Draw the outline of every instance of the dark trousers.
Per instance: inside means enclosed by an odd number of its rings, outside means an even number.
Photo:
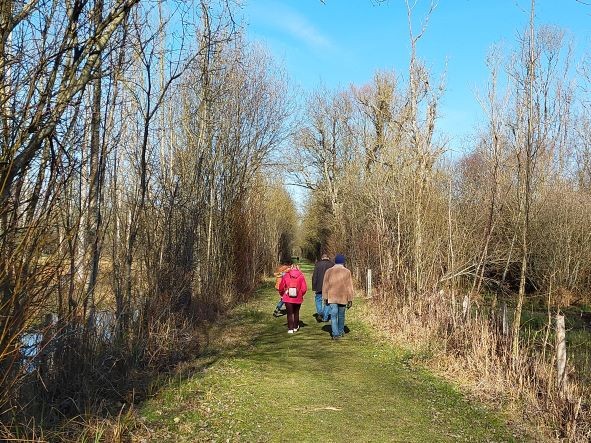
[[[297,328],[299,325],[299,313],[301,304],[291,303],[287,302],[285,303],[287,310],[287,315],[288,329],[292,330]]]

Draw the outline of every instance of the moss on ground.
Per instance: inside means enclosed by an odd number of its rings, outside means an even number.
[[[173,381],[146,403],[141,411],[143,425],[135,440],[187,442],[203,441],[286,442],[502,442],[517,441],[500,417],[468,401],[452,386],[409,364],[400,351],[379,340],[356,314],[355,305],[347,314],[348,334],[340,341],[331,341],[329,323],[317,323],[314,317],[314,295],[309,291],[302,306],[301,319],[304,323],[297,334],[287,335],[286,317],[274,318],[271,313],[278,298],[273,285],[269,282],[258,291],[254,300],[234,310],[226,320],[211,332],[210,349],[203,357],[191,363],[191,375]],[[311,269],[309,265],[304,267],[309,283]]]

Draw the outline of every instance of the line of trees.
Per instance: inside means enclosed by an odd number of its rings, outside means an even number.
[[[2,126],[0,148],[0,418],[8,437],[13,424],[41,403],[46,418],[81,413],[107,395],[125,398],[125,381],[135,369],[173,364],[189,346],[172,341],[201,321],[213,319],[231,305],[246,296],[280,258],[291,251],[297,213],[289,195],[269,173],[274,151],[287,135],[289,110],[286,77],[265,52],[247,42],[234,18],[231,1],[80,0],[62,1],[3,1],[0,10],[0,110]],[[31,366],[23,363],[23,337],[33,328],[44,337],[36,346],[35,375],[28,374]],[[101,340],[100,311],[112,312],[112,334]]]
[[[436,129],[444,83],[436,80],[416,54],[416,43],[423,36],[425,26],[417,33],[412,31],[412,6],[407,1],[411,48],[409,69],[405,76],[390,72],[377,72],[370,84],[334,91],[320,91],[309,98],[306,122],[294,139],[302,154],[303,169],[294,171],[300,183],[311,190],[307,206],[305,250],[310,257],[317,257],[321,249],[348,254],[361,282],[365,269],[372,269],[374,281],[381,289],[374,301],[379,312],[388,312],[394,326],[410,337],[423,328],[446,338],[447,347],[458,324],[480,338],[483,328],[468,328],[465,323],[484,301],[486,322],[496,331],[501,299],[514,311],[504,318],[506,335],[498,337],[503,346],[490,344],[490,353],[499,356],[515,379],[523,378],[527,362],[537,359],[521,348],[527,340],[521,322],[523,305],[527,295],[542,296],[548,309],[568,306],[574,298],[585,298],[591,288],[591,246],[588,224],[591,214],[589,179],[589,148],[591,115],[588,101],[589,73],[588,60],[575,64],[566,32],[551,26],[535,27],[533,2],[530,25],[517,41],[516,47],[508,56],[495,49],[486,60],[491,74],[486,92],[478,98],[486,117],[465,154],[447,155],[448,140]],[[572,432],[573,402],[554,415],[555,427]],[[462,353],[475,342],[467,331],[461,340]],[[550,347],[548,322],[543,344],[536,349]],[[552,387],[544,388],[551,398]],[[513,321],[512,333],[506,324]]]

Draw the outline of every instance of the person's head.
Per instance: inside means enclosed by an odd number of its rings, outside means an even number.
[[[328,254],[324,253],[323,253],[321,257],[321,260],[328,260],[329,258]]]
[[[337,254],[335,257],[335,264],[339,264],[344,265],[345,263],[345,256],[342,254]]]
[[[291,269],[299,269],[298,265],[296,261],[292,259],[293,260],[288,260],[287,264],[290,268]]]

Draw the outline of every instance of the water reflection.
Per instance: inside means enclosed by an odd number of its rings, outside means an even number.
[[[20,343],[20,351],[24,369],[30,373],[38,368],[39,361],[42,353],[50,359],[54,343],[57,343],[56,338],[63,338],[67,332],[58,329],[58,316],[54,313],[50,313],[45,316],[44,326],[38,329],[30,330],[26,332],[21,336]],[[105,310],[95,312],[91,311],[86,324],[87,328],[94,331],[94,336],[99,340],[105,342],[110,342],[114,341],[117,324],[117,316],[113,311]],[[137,308],[132,310],[132,320],[135,324],[139,318],[139,311]],[[80,328],[75,328],[76,332],[80,332]],[[70,333],[75,329],[69,329]]]
[[[98,311],[90,314],[89,322],[89,326],[94,327],[98,338],[105,341],[112,341],[115,332],[116,322],[116,317],[114,312],[108,311]]]
[[[35,370],[37,366],[35,359],[41,351],[43,339],[43,333],[39,332],[29,332],[24,334],[21,338],[21,353],[23,360],[23,364],[26,372],[31,372]]]

